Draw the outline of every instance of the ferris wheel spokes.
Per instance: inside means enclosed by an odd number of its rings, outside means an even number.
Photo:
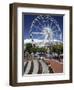
[[[32,34],[32,38],[33,40],[36,35],[37,35],[39,40],[39,36],[41,38],[43,38],[43,43],[45,43],[48,39],[49,42],[54,39],[58,39],[62,40],[62,34],[60,33],[62,33],[59,25],[57,21],[49,15],[40,15],[36,17],[33,21],[30,29],[30,33]]]

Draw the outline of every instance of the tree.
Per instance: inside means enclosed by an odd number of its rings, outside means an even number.
[[[31,50],[34,54],[37,52],[37,47],[32,47]]]
[[[55,44],[57,45],[53,45],[51,48],[51,52],[57,53],[59,61],[60,61],[60,54],[63,54],[63,44]]]
[[[32,44],[31,43],[27,43],[26,46],[25,52],[26,51],[28,51],[30,54],[32,51]]]
[[[43,47],[39,47],[41,48],[37,48],[37,52],[43,53],[47,52],[47,49]]]

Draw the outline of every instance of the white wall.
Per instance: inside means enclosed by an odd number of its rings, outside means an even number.
[[[7,90],[5,89],[10,90],[14,90],[12,89],[17,90],[25,90],[23,89],[27,90],[25,89],[30,90],[34,90],[34,89],[38,90],[41,89],[46,90],[44,89],[49,90],[60,90],[58,89],[62,90],[66,89],[66,90],[70,89],[68,90],[73,90],[74,86],[73,84],[74,84],[74,83],[71,84],[66,84],[52,85],[48,85],[34,86],[19,87],[13,87],[9,86],[8,82],[9,84],[9,3],[16,2],[32,3],[49,4],[64,5],[72,5],[73,7],[73,11],[74,9],[74,0],[0,0],[0,90]],[[73,37],[74,39],[74,36]]]

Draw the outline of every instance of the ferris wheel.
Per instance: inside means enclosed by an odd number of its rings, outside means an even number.
[[[35,38],[38,39],[42,39],[44,44],[45,44],[45,43],[47,39],[50,43],[51,40],[57,39],[62,40],[62,32],[60,27],[57,21],[53,18],[51,17],[53,16],[47,15],[40,15],[36,17],[33,21],[30,28],[30,37],[32,40],[33,42]]]

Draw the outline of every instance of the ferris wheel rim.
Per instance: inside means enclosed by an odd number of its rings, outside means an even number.
[[[43,19],[44,16],[42,15],[40,15],[36,17],[33,21],[31,25],[30,29],[30,33],[34,32],[32,30],[33,27],[36,28],[40,29],[36,26],[34,26],[35,22],[34,21],[39,21],[37,20]],[[54,20],[54,23],[58,29],[58,31],[61,35],[61,30],[59,25],[57,21],[49,15],[46,15],[46,18],[49,18],[49,20],[53,22]],[[56,28],[54,32],[53,30],[53,33],[57,31],[57,30]],[[52,20],[50,20],[50,19],[51,19]],[[49,28],[50,28],[50,27],[49,26]]]

